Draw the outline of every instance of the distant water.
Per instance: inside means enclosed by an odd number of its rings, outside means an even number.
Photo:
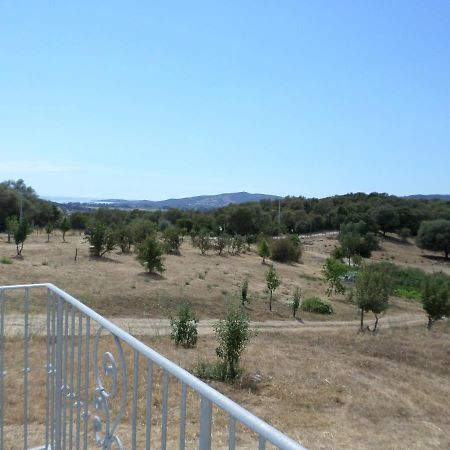
[[[41,198],[47,200],[59,203],[97,203],[108,204],[112,202],[106,202],[96,199],[89,198],[75,197],[52,196],[48,196],[42,195]]]

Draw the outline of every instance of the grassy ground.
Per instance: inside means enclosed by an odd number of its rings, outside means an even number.
[[[148,276],[133,254],[110,253],[107,258],[95,260],[88,257],[88,245],[81,236],[74,234],[66,236],[67,243],[62,243],[60,234],[55,234],[48,244],[46,234],[34,234],[26,240],[22,259],[14,258],[15,246],[11,244],[0,244],[0,257],[12,257],[12,264],[0,264],[0,284],[51,282],[73,295],[100,313],[111,317],[116,316],[163,318],[173,314],[179,302],[187,300],[192,303],[200,318],[216,318],[224,314],[229,296],[238,295],[244,278],[249,278],[249,299],[248,312],[253,320],[290,320],[289,302],[296,287],[301,287],[304,297],[315,295],[325,297],[326,287],[321,279],[321,268],[324,261],[336,244],[336,239],[321,237],[306,241],[302,261],[298,264],[274,264],[283,282],[276,292],[273,312],[268,312],[268,295],[265,282],[265,276],[268,266],[261,264],[261,259],[254,250],[238,256],[219,256],[212,252],[203,256],[186,241],[181,248],[181,256],[167,255],[165,260],[166,270],[162,276]],[[343,296],[332,297],[335,314],[327,317],[304,313],[304,320],[351,320],[357,318],[358,313],[354,305],[348,303]],[[394,298],[389,314],[419,312],[419,304]],[[388,249],[388,254],[397,254],[397,249]],[[73,256],[78,248],[78,255],[76,263]],[[431,267],[432,261],[425,261]]]
[[[261,333],[249,346],[243,360],[244,375],[233,385],[212,381],[214,387],[312,449],[348,449],[449,448],[450,406],[450,323],[439,323],[431,334],[423,327],[386,329],[376,336],[359,334],[354,330],[345,330],[306,334]],[[6,397],[8,408],[6,423],[9,439],[21,430],[16,427],[22,422],[21,341],[11,340],[7,344],[8,366]],[[214,341],[202,336],[197,349],[187,350],[173,346],[167,337],[153,338],[144,335],[141,340],[192,372],[200,360],[214,360]],[[30,379],[33,387],[30,393],[30,429],[42,430],[44,403],[44,372],[41,368],[44,344],[41,338],[34,338],[30,348]],[[180,386],[172,381],[170,385],[169,418],[170,430],[169,441],[173,447],[177,439],[180,393]],[[188,414],[188,448],[195,448],[198,430],[198,398],[190,391]],[[161,421],[161,372],[155,371],[154,379],[153,418],[154,436],[157,440]],[[214,448],[225,448],[227,417],[216,412],[214,416]],[[145,417],[145,362],[141,360],[140,370],[139,417]],[[123,418],[120,434],[125,444],[129,443],[129,430],[131,390],[128,396],[127,415]],[[239,434],[239,448],[256,448],[249,433],[241,430]],[[138,429],[138,442],[143,443],[145,433],[144,422],[140,419]],[[106,339],[100,342],[102,351],[113,348],[112,343]],[[126,351],[128,369],[131,374],[132,354]],[[67,405],[67,417],[71,408]],[[10,443],[10,448],[19,448]]]
[[[45,234],[34,234],[26,241],[22,259],[14,258],[15,246],[0,241],[0,258],[11,257],[12,264],[0,264],[0,284],[52,282],[103,314],[125,324],[125,318],[156,319],[169,317],[181,300],[190,300],[201,319],[215,319],[223,314],[229,297],[237,294],[244,278],[249,277],[250,303],[247,308],[253,320],[274,324],[274,328],[261,331],[245,352],[243,361],[244,375],[234,385],[212,382],[213,386],[312,449],[344,448],[348,449],[449,448],[450,406],[450,327],[448,322],[438,324],[434,332],[428,333],[423,326],[389,328],[383,325],[391,316],[424,317],[420,302],[393,298],[386,318],[381,319],[381,332],[376,336],[358,334],[354,324],[328,328],[318,323],[315,331],[293,327],[288,302],[297,286],[301,288],[305,296],[316,295],[324,297],[326,288],[320,278],[321,267],[337,241],[328,237],[318,237],[306,240],[301,264],[274,264],[282,279],[282,286],[277,290],[274,312],[269,312],[264,276],[267,269],[253,250],[240,256],[218,256],[213,253],[203,256],[187,242],[182,245],[181,256],[166,256],[167,270],[162,277],[146,275],[133,255],[114,253],[99,261],[88,258],[88,247],[80,235],[70,234],[64,244],[57,232],[48,244]],[[4,382],[9,383],[5,399],[8,409],[5,428],[9,443],[5,448],[16,448],[22,425],[22,341],[10,338],[4,353],[9,370]],[[215,340],[208,334],[201,334],[198,349],[188,350],[173,347],[167,336],[156,337],[150,333],[140,339],[190,371],[194,370],[198,361],[214,359]],[[427,271],[439,270],[450,271],[449,266],[435,255],[431,258],[412,245],[403,244],[388,236],[382,243],[382,249],[374,254],[373,260],[388,260],[403,265],[420,267]],[[34,335],[30,350],[31,365],[30,379],[33,383],[30,430],[38,441],[42,433],[42,411],[44,398],[43,339]],[[358,310],[342,296],[331,298],[336,314],[327,317],[301,313],[303,321],[346,321],[358,319]],[[197,403],[188,412],[188,448],[195,448],[198,430]],[[214,448],[222,448],[226,438],[227,417],[216,415]],[[178,418],[179,386],[171,386],[169,422],[176,426]],[[157,390],[153,403],[155,434],[161,422],[160,373],[155,379]],[[249,433],[240,432],[239,448],[255,448]],[[20,298],[11,295],[6,312],[20,312]],[[46,301],[44,297],[31,310],[32,314],[42,312]],[[121,425],[121,436],[129,443],[129,429]],[[144,417],[144,394],[140,393],[140,418]],[[170,434],[167,448],[174,448],[177,436]],[[139,335],[142,324],[131,331]],[[131,353],[126,362],[131,371]],[[102,341],[102,350],[108,349],[106,341]],[[142,419],[137,428],[143,433]],[[73,260],[77,248],[79,258]],[[142,435],[137,439],[142,446]]]

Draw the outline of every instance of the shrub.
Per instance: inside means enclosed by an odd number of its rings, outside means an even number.
[[[342,282],[343,277],[347,274],[347,267],[340,261],[336,259],[332,258],[327,258],[324,265],[322,269],[322,273],[326,281],[329,285],[327,289],[327,294],[329,297],[333,293],[333,289],[335,294],[345,294],[345,288]]]
[[[189,303],[182,303],[178,309],[178,318],[171,318],[170,322],[171,330],[170,336],[177,346],[180,344],[187,348],[197,345],[198,335],[197,325],[198,321],[192,308]]]
[[[201,252],[202,256],[203,255],[209,250],[211,246],[210,239],[210,235],[208,231],[204,229],[202,230],[196,234],[195,233],[191,234],[192,244],[195,247],[199,248]]]
[[[258,243],[258,255],[263,258],[263,259],[262,263],[265,264],[265,260],[270,254],[270,248],[268,243],[266,239],[264,238],[262,238]]]
[[[300,306],[301,300],[301,292],[299,288],[297,287],[295,290],[293,297],[290,303],[292,310],[293,314],[293,318],[296,318],[296,315],[298,310]]]
[[[181,240],[180,233],[178,229],[172,226],[168,226],[163,233],[163,239],[165,252],[169,254],[174,254],[179,255],[180,253]]]
[[[442,273],[428,274],[424,282],[422,304],[423,302],[423,308],[426,312],[428,316],[428,329],[431,329],[433,323],[445,317],[450,316],[450,284],[447,277]]]
[[[283,237],[279,239],[273,239],[271,242],[271,259],[275,261],[282,262],[299,262],[301,255],[301,246],[299,238],[295,235],[287,237]]]
[[[214,331],[220,343],[216,349],[216,354],[222,361],[223,366],[222,370],[223,380],[233,380],[239,375],[239,369],[240,357],[252,335],[249,324],[250,322],[248,315],[238,303],[230,303],[226,317],[218,322],[213,327]]]
[[[399,297],[416,300],[421,300],[422,296],[422,294],[421,290],[414,288],[402,287],[400,287],[393,290],[393,295]]]
[[[241,304],[244,305],[248,300],[248,287],[249,283],[248,278],[245,278],[242,284],[241,289]]]
[[[281,281],[278,274],[274,268],[272,264],[266,274],[266,279],[267,287],[270,293],[269,306],[269,310],[272,311],[272,304],[273,294],[276,289],[280,286],[281,282]]]
[[[9,257],[5,256],[0,259],[0,263],[3,264],[8,265],[13,263],[12,259]]]
[[[162,257],[163,251],[158,241],[154,238],[150,236],[151,237],[147,237],[145,241],[138,245],[137,252],[137,257],[141,264],[146,268],[149,273],[157,272],[161,273],[165,271]]]
[[[114,249],[116,244],[115,239],[114,233],[101,223],[98,223],[90,228],[90,234],[87,235],[85,239],[89,242],[90,246],[90,250],[91,256],[96,257],[101,257]]]
[[[303,311],[320,314],[330,315],[334,313],[334,310],[331,304],[327,301],[317,297],[308,297],[301,303],[300,308]]]

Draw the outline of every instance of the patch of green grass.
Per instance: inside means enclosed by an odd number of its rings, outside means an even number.
[[[43,266],[48,266],[49,265],[48,261],[44,261],[40,264]]]
[[[414,288],[403,287],[399,287],[395,289],[394,288],[393,294],[394,296],[411,299],[417,300],[421,300],[422,296],[421,290]]]
[[[206,277],[207,272],[206,271],[204,272],[198,272],[197,276],[198,276],[199,279],[204,280]]]
[[[325,314],[329,315],[334,313],[334,310],[332,306],[329,302],[318,297],[310,297],[301,302],[300,309],[303,311],[320,314]]]
[[[13,263],[12,259],[9,257],[5,256],[0,259],[0,263],[3,264],[4,264],[8,265]]]

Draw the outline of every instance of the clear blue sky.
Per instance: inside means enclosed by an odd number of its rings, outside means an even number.
[[[450,193],[450,0],[323,1],[278,0],[176,1],[34,1],[4,0],[0,2],[0,180],[21,178],[45,195],[158,199],[244,190],[285,195],[323,196],[356,191],[379,191],[402,195],[414,193]]]

